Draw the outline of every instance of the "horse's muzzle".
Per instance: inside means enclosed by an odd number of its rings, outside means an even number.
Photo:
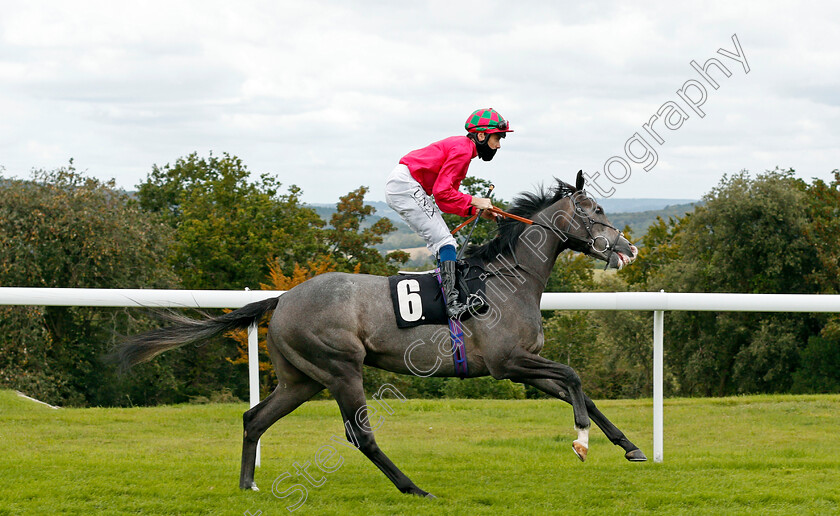
[[[607,268],[621,269],[625,266],[633,262],[638,257],[638,249],[633,245],[628,242],[625,246],[623,241],[616,248],[610,256]]]

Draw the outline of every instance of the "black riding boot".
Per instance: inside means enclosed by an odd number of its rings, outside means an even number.
[[[443,261],[441,264],[441,274],[443,289],[447,304],[447,313],[450,318],[459,318],[468,308],[468,306],[458,301],[459,292],[456,286],[456,261]]]

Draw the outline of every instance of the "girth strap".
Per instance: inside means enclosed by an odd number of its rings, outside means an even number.
[[[468,369],[466,349],[461,321],[455,318],[449,318],[449,326],[450,334],[453,350],[452,356],[456,375],[462,379],[468,377]],[[434,270],[444,296],[444,304],[446,301],[441,276],[439,268]]]

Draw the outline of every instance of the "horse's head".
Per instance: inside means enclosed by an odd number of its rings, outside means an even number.
[[[516,257],[515,249],[521,244],[523,249],[529,249],[538,262],[546,263],[564,249],[568,248],[605,261],[608,268],[619,269],[635,260],[639,252],[608,220],[601,207],[584,192],[583,173],[579,172],[574,186],[559,180],[554,188],[548,189],[542,188],[536,193],[523,193],[513,200],[506,214],[507,218],[499,222],[498,235],[484,245],[471,247],[466,250],[467,256],[482,258],[485,262],[491,262],[505,256],[513,257],[515,263],[526,257],[525,252]],[[540,228],[532,231],[525,228]]]
[[[577,174],[576,184],[568,199],[571,204],[570,209],[572,213],[569,219],[570,223],[564,233],[568,238],[568,247],[574,250],[602,260],[606,262],[606,268],[620,269],[634,261],[638,254],[638,249],[616,228],[609,221],[600,205],[588,196],[583,189],[584,180],[582,171]]]

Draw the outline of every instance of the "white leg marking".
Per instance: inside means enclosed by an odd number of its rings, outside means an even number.
[[[589,428],[583,429],[576,427],[575,428],[578,433],[577,441],[587,448],[589,447],[588,441],[589,437]]]
[[[575,453],[581,461],[585,461],[588,454],[588,444],[589,430],[575,427],[578,433],[578,438],[572,443],[573,449]]]

